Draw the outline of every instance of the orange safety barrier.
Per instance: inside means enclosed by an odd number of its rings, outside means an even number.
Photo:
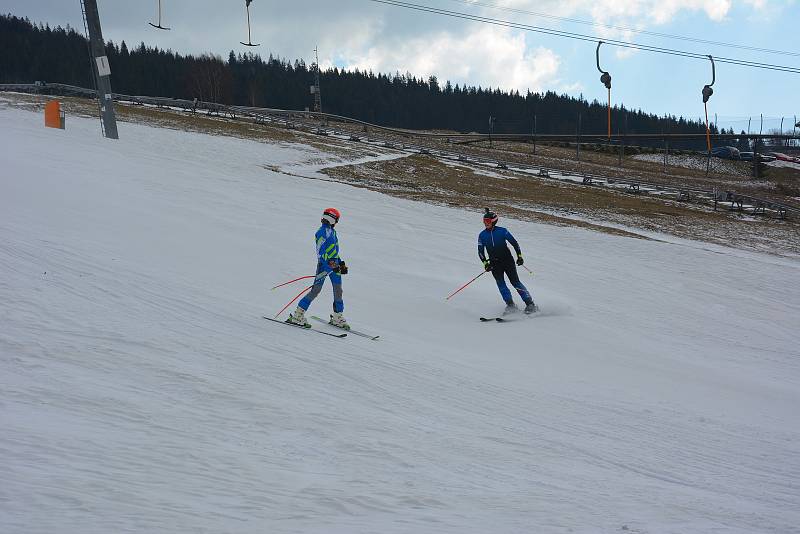
[[[65,113],[61,110],[60,101],[54,100],[45,105],[45,126],[51,128],[65,129]]]

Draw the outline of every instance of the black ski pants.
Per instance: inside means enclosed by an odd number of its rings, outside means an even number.
[[[503,299],[508,304],[513,302],[512,294],[505,282],[505,276],[526,304],[533,301],[527,289],[522,283],[519,278],[514,260],[509,257],[508,259],[498,260],[492,259],[491,262],[492,267],[491,271]]]

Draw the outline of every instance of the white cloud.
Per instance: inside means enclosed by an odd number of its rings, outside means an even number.
[[[445,32],[434,35],[422,36],[399,42],[383,42],[372,46],[364,53],[355,57],[346,67],[384,72],[407,71],[418,76],[436,75],[442,83],[447,79],[455,83],[499,87],[506,90],[515,89],[524,92],[529,89],[533,91],[544,89],[556,81],[560,63],[559,57],[552,50],[542,47],[527,49],[524,34],[505,29],[484,26],[474,27],[464,35]]]

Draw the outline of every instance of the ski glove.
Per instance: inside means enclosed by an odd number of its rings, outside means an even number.
[[[483,265],[486,272],[491,271],[492,268],[490,260],[489,261],[488,259],[483,261]]]
[[[348,273],[348,268],[343,260],[337,261],[333,260],[329,260],[328,264],[332,271],[333,272],[338,274],[343,275]]]
[[[517,256],[516,265],[518,266],[522,266],[524,262],[524,260],[521,254]]]

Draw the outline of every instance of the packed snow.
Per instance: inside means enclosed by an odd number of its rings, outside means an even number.
[[[103,140],[96,120],[68,117],[66,131],[44,129],[40,114],[0,106],[0,533],[210,532],[299,533],[476,533],[564,532],[713,533],[800,533],[800,261],[675,239],[635,239],[500,218],[520,242],[533,275],[521,273],[542,314],[507,324],[478,322],[480,315],[496,315],[504,308],[490,276],[483,276],[449,302],[443,298],[482,270],[475,250],[482,214],[403,200],[319,178],[319,161],[335,157],[303,144],[273,144],[120,123],[120,141]],[[324,207],[342,210],[338,238],[351,272],[344,277],[345,315],[354,328],[381,335],[378,342],[352,336],[340,340],[265,321],[303,288],[302,284],[270,291],[273,285],[314,271],[314,236]],[[328,285],[309,311],[327,317],[332,296]],[[304,177],[274,172],[288,166]]]

